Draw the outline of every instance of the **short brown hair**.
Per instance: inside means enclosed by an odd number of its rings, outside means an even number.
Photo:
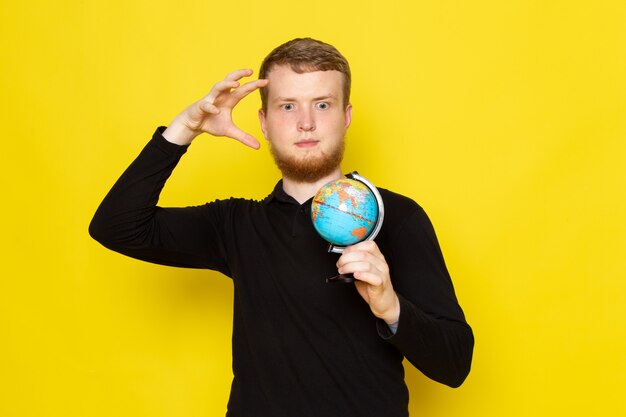
[[[348,62],[344,56],[332,45],[310,38],[296,38],[285,43],[279,46],[267,55],[260,67],[259,76],[260,79],[265,79],[274,66],[285,65],[289,65],[293,71],[300,74],[308,72],[334,70],[341,72],[344,76],[343,91],[343,103],[345,107],[349,103],[351,83],[351,74]],[[267,110],[268,87],[262,87],[260,91],[263,111]]]

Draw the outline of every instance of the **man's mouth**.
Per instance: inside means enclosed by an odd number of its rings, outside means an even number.
[[[305,140],[301,140],[295,143],[296,146],[302,148],[308,148],[316,146],[319,142],[318,140],[310,139],[303,139]]]

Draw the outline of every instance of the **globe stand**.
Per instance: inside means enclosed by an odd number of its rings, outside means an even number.
[[[353,275],[354,274],[340,274],[326,279],[326,283],[352,283],[356,281],[356,280]]]
[[[372,193],[376,201],[378,208],[378,214],[374,228],[367,236],[359,241],[373,240],[378,234],[381,228],[384,217],[384,207],[382,198],[376,187],[369,181],[355,171],[346,175],[347,178],[358,181],[365,185]],[[326,283],[352,283],[356,281],[352,273],[347,274],[340,274],[326,279]],[[337,253],[341,254],[346,247],[331,243],[328,248],[328,252]]]
[[[356,281],[355,276],[351,273],[346,274],[339,274],[332,277],[326,279],[326,283],[352,283]],[[345,250],[344,246],[335,245],[331,243],[328,248],[328,253],[337,253],[341,254]],[[352,174],[347,174],[350,175]]]

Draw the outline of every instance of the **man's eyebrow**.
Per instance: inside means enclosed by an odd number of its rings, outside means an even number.
[[[312,101],[316,101],[332,99],[337,99],[337,98],[334,94],[330,93],[328,94],[327,94],[316,97],[313,98]],[[297,99],[296,98],[277,96],[279,97],[275,97],[273,101],[282,102],[290,102],[297,101]]]
[[[314,98],[313,101],[325,100],[332,99],[336,99],[337,97],[333,94],[330,93],[328,94]]]

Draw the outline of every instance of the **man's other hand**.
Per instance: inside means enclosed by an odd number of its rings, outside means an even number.
[[[388,265],[383,255],[374,241],[364,241],[347,247],[337,262],[338,272],[342,274],[354,273],[356,289],[369,306],[374,315],[389,324],[395,323],[399,320],[400,310],[400,304],[391,282]]]

